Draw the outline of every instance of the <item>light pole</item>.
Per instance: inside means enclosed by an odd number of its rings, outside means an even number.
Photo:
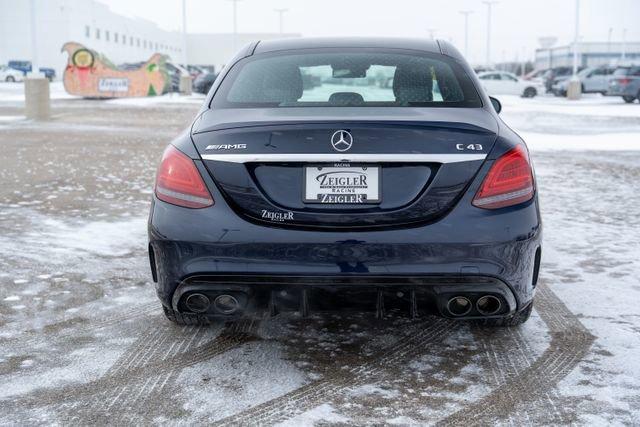
[[[187,48],[187,44],[186,13],[186,0],[182,0],[182,46],[183,44],[182,51],[182,58],[185,68],[188,64]]]
[[[493,4],[499,3],[495,0],[484,0],[483,3],[487,5],[487,29],[486,52],[486,65],[490,67],[491,61],[491,22],[492,8]]]
[[[284,34],[284,13],[288,11],[288,9],[284,8],[279,9],[277,8],[273,10],[277,13],[278,13],[279,21],[279,33],[280,35]]]
[[[576,0],[575,9],[575,30],[573,48],[573,74],[569,82],[567,90],[567,98],[573,100],[578,100],[581,96],[581,84],[579,79],[577,75],[578,71],[579,28],[580,6],[580,0]]]
[[[237,40],[237,3],[242,0],[230,0],[233,4],[233,45],[234,55],[237,48],[236,44]]]
[[[470,10],[462,10],[458,12],[464,16],[464,17],[464,53],[466,59],[468,60],[468,16],[474,12]]]
[[[46,120],[50,118],[50,92],[49,81],[40,71],[38,53],[37,30],[37,0],[30,0],[30,7],[31,58],[31,72],[28,74],[24,84],[25,98],[25,114],[27,118],[38,120]]]
[[[608,31],[607,46],[607,53],[609,57],[611,53],[611,42],[613,29],[611,26]],[[609,61],[611,61],[611,58],[609,58]]]
[[[187,44],[186,21],[186,0],[182,0],[182,61],[184,68],[188,70]],[[192,91],[192,82],[190,74],[185,75],[181,73],[180,77],[179,86],[179,90],[181,94],[186,95],[191,95]]]
[[[622,45],[621,60],[624,61],[626,60],[626,38],[627,30],[625,27],[622,32]]]
[[[40,71],[38,61],[37,36],[36,21],[36,17],[37,9],[36,0],[31,0],[30,5],[30,21],[31,43],[31,63],[32,67],[31,74],[32,77],[40,77]]]

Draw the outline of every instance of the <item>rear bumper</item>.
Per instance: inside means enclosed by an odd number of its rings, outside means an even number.
[[[288,304],[299,307],[302,288],[313,292],[312,304],[320,298],[332,302],[331,292],[360,290],[364,292],[382,292],[386,304],[401,304],[414,293],[421,313],[425,308],[443,315],[442,304],[448,296],[460,291],[476,296],[483,292],[501,295],[506,307],[503,316],[526,307],[533,298],[541,244],[541,227],[536,199],[521,206],[494,211],[473,208],[455,209],[439,221],[419,227],[375,231],[337,232],[276,228],[251,223],[237,216],[223,202],[206,209],[190,210],[170,205],[155,199],[149,223],[150,255],[157,293],[164,305],[184,312],[181,299],[197,282],[198,289],[212,291],[238,289],[250,296],[252,302],[269,305],[272,292],[278,294],[284,291],[295,301]],[[402,298],[389,298],[398,292],[404,293]],[[470,203],[466,195],[458,204]]]
[[[606,95],[611,96],[636,96],[637,92],[632,85],[626,85],[622,86],[618,85],[612,85],[607,89]]]
[[[207,316],[224,318],[269,312],[273,314],[290,311],[300,312],[303,316],[315,311],[356,310],[360,312],[374,312],[379,316],[386,311],[397,310],[416,316],[428,313],[454,318],[480,318],[501,317],[516,313],[518,306],[514,292],[503,282],[494,278],[478,276],[417,276],[335,275],[327,276],[317,275],[299,276],[277,275],[205,275],[189,277],[180,283],[173,294],[171,308],[178,312],[191,312],[187,303],[188,296],[194,294],[205,295],[212,304],[206,312]],[[213,303],[219,295],[231,295],[238,301],[239,309],[232,315],[221,313]],[[500,301],[498,309],[490,315],[481,313],[476,307],[478,299],[489,295]],[[469,311],[463,315],[456,315],[448,309],[448,302],[462,295],[472,303]]]

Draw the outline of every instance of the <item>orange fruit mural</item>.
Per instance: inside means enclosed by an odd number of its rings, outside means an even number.
[[[67,42],[61,50],[68,54],[68,63],[64,72],[63,81],[65,89],[69,94],[92,98],[144,97],[162,94],[168,86],[170,81],[165,65],[167,56],[156,53],[138,69],[130,70],[120,70],[105,57],[77,42]]]

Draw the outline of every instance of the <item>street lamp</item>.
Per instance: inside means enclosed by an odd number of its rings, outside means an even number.
[[[38,54],[37,31],[37,0],[30,0],[30,7],[31,58],[31,72],[28,74],[24,84],[25,98],[25,114],[27,118],[39,120],[46,120],[50,118],[50,92],[49,81],[40,71]]]
[[[468,16],[474,12],[470,10],[463,10],[458,12],[464,16],[464,24],[465,28],[464,33],[464,54],[468,61]]]
[[[575,9],[575,30],[573,48],[573,74],[569,82],[567,90],[567,98],[573,100],[578,100],[581,96],[581,84],[579,79],[577,75],[578,71],[579,27],[580,5],[580,0],[576,0]]]
[[[236,46],[237,32],[237,3],[243,0],[230,0],[233,4],[233,45],[234,55],[237,48]]]
[[[188,63],[187,50],[187,45],[186,12],[186,0],[182,0],[182,43],[183,47],[182,48],[183,51],[182,58],[184,66],[187,67]]]
[[[284,8],[279,9],[277,8],[273,10],[277,13],[278,13],[279,21],[279,33],[281,36],[284,32],[284,13],[288,11],[288,9]]]
[[[621,60],[624,62],[626,59],[626,38],[627,30],[625,27],[622,32],[622,45]]]
[[[491,22],[492,8],[493,4],[499,3],[495,0],[484,0],[483,3],[487,5],[487,29],[486,52],[486,65],[490,67],[491,61]]]

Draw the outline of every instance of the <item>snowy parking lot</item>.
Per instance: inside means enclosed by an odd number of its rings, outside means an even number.
[[[376,321],[371,315],[312,315],[308,320],[292,315],[199,327],[177,327],[164,319],[151,282],[146,249],[146,221],[156,165],[166,144],[189,123],[203,98],[168,96],[138,100],[102,101],[76,99],[64,95],[57,82],[53,87],[52,121],[39,123],[24,120],[19,85],[0,84],[0,184],[0,425],[181,424],[381,425],[596,424],[640,425],[640,109],[640,105],[596,95],[574,102],[548,97],[533,98],[503,97],[503,119],[528,141],[536,168],[544,223],[543,263],[532,320],[519,328],[492,329],[433,317],[409,318],[401,312]]]

